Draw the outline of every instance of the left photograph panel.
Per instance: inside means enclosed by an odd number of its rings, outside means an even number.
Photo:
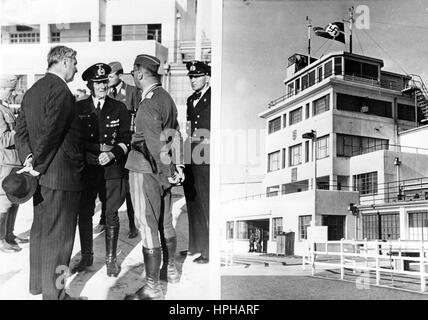
[[[217,280],[209,250],[210,141],[211,106],[212,18],[213,0],[62,0],[0,0],[0,267],[0,300],[205,300],[218,298]]]

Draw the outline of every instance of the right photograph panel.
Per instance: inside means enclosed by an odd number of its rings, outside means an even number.
[[[425,299],[428,268],[428,69],[424,57],[428,57],[428,42],[424,40],[428,29],[428,3],[420,1],[287,1],[223,0],[221,131],[221,220],[221,299],[332,299]]]

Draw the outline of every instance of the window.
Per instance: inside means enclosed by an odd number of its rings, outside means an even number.
[[[301,77],[303,78],[301,78],[302,84],[302,91],[306,89],[307,87],[308,89],[308,76],[307,74]]]
[[[295,80],[295,94],[299,93],[300,91],[300,79],[301,78]]]
[[[287,114],[284,114],[283,117],[283,128],[287,127],[286,126]]]
[[[309,85],[308,85],[309,87],[314,85],[315,83],[315,70],[314,70],[310,72],[309,75]]]
[[[291,84],[288,84],[287,94],[290,98],[293,94],[294,96],[294,83],[290,83]]]
[[[275,171],[280,169],[280,151],[275,151],[277,152],[269,153],[268,156],[268,172]]]
[[[60,32],[51,32],[51,42],[53,43],[60,42]]]
[[[309,162],[309,140],[308,140],[306,141],[305,142],[305,162]]]
[[[418,123],[419,122],[424,118],[424,117],[422,113],[422,109],[420,108],[415,108],[415,106],[411,105],[407,105],[401,104],[399,103],[397,107],[398,107],[397,114],[398,119],[403,120],[411,121],[415,122],[415,112],[417,112]]]
[[[329,110],[329,106],[330,98],[328,93],[327,95],[314,101],[313,102],[313,114],[316,115],[325,112]]]
[[[330,77],[332,74],[332,62],[331,60],[327,62],[324,65],[324,78]]]
[[[302,163],[302,144],[298,144],[289,148],[289,164],[290,166],[294,166],[298,165]]]
[[[400,236],[399,213],[392,213],[390,214],[366,214],[362,216],[362,222],[363,238],[367,238],[369,240],[380,239],[391,240],[398,239]],[[409,223],[410,221],[410,213],[409,215]],[[411,232],[410,226],[409,230],[410,234]]]
[[[335,75],[342,75],[342,58],[340,57],[335,57],[334,60],[334,69]]]
[[[323,80],[322,67],[320,67],[322,66],[318,67],[317,71],[318,77],[318,82],[321,82]]]
[[[290,112],[289,123],[291,125],[295,124],[301,121],[302,121],[302,107],[299,108]]]
[[[130,24],[126,25],[113,25],[112,28],[113,33],[112,36],[112,40],[115,41],[138,40],[155,40],[161,43],[162,31],[161,24]]]
[[[39,43],[40,41],[40,33],[36,32],[22,32],[18,33],[14,33],[10,34],[10,43],[14,44],[15,43]]]
[[[276,240],[279,233],[283,231],[283,218],[281,217],[277,218],[273,218],[272,220],[273,236],[273,240]]]
[[[409,213],[409,240],[427,240],[428,238],[428,212],[411,212],[413,213]]]
[[[282,151],[282,168],[285,168],[286,166],[286,148],[283,148]]]
[[[353,183],[354,189],[355,191],[359,191],[361,195],[377,194],[377,172],[369,172],[371,173],[366,173],[357,175],[353,175]]]
[[[281,117],[278,117],[274,119],[269,121],[268,124],[268,133],[270,134],[275,132],[281,129]]]
[[[307,228],[310,226],[312,218],[310,215],[305,215],[307,216],[299,216],[299,238],[300,240],[305,239],[307,239]]]
[[[286,194],[286,184],[282,184],[281,187],[281,194]]]
[[[278,196],[279,192],[279,185],[277,185],[275,186],[267,187],[266,190],[266,195],[267,197],[271,197]]]
[[[350,157],[372,152],[380,150],[388,150],[389,146],[389,141],[385,139],[381,139],[366,137],[349,135],[341,134],[337,134],[337,138],[336,142],[337,148],[337,157]]]
[[[310,105],[308,102],[305,107],[306,111],[305,109],[306,112],[305,113],[305,119],[308,119],[310,116]]]
[[[375,64],[371,64],[353,60],[351,59],[345,59],[345,74],[348,75],[362,78],[371,79],[378,79],[378,72],[379,66]]]
[[[392,102],[370,99],[367,97],[362,97],[343,94],[337,93],[337,109],[355,112],[363,112],[367,114],[370,114],[385,117],[392,118]],[[369,108],[363,108],[363,106],[367,107]]]
[[[316,144],[316,153],[317,159],[320,159],[325,158],[329,156],[329,135],[326,135],[326,136],[318,138],[317,137]]]
[[[234,237],[234,221],[227,221],[226,224],[226,238],[227,240],[235,238]]]
[[[243,240],[248,239],[248,225],[247,221],[237,221],[236,224],[237,231],[236,238],[240,240]]]

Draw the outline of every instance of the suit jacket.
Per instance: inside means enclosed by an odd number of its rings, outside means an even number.
[[[107,166],[103,166],[104,170],[104,179],[110,179],[121,178],[125,174],[124,167],[126,160],[126,154],[119,144],[124,144],[129,151],[130,147],[131,136],[130,127],[130,120],[126,106],[120,102],[107,96],[98,119],[92,97],[77,102],[78,115],[83,124],[83,133],[86,147],[86,151],[98,156],[102,150],[100,145],[112,146],[111,152],[116,156]],[[100,147],[94,150],[95,145]],[[91,165],[88,165],[88,169],[90,170]]]
[[[12,111],[7,107],[0,104],[0,165],[13,166],[17,167],[21,165],[21,161],[19,159],[18,153],[15,147],[15,134],[14,130],[16,125],[16,118]]]
[[[193,164],[209,164],[209,159],[210,155],[209,152],[210,130],[211,118],[210,114],[211,108],[211,88],[209,88],[199,100],[195,107],[193,104],[195,96],[193,93],[187,100],[187,132],[189,137],[185,143],[191,144],[192,157],[191,162]],[[195,158],[196,154],[200,155],[200,159]],[[193,151],[197,148],[196,152]]]
[[[16,130],[15,141],[22,163],[31,152],[33,156],[33,168],[40,173],[40,184],[53,190],[80,191],[83,187],[82,177],[83,167],[83,153],[82,126],[75,110],[75,100],[66,83],[60,77],[48,72],[43,78],[38,81],[25,93],[16,123]]]
[[[109,97],[121,102],[125,104],[128,110],[128,111],[135,112],[138,108],[139,99],[138,98],[138,92],[137,88],[122,81],[122,86],[120,90],[116,93],[118,94],[114,98],[110,88],[109,95]]]
[[[132,145],[142,143],[146,143],[148,151],[153,158],[156,165],[157,170],[156,174],[158,175],[160,182],[166,188],[170,186],[167,178],[172,175],[173,166],[171,162],[171,158],[170,147],[168,146],[167,137],[180,138],[177,117],[177,109],[175,104],[168,92],[164,90],[161,86],[157,86],[150,92],[140,104],[136,116],[136,131],[132,138]],[[131,171],[145,173],[153,173],[148,161],[143,154],[137,151],[133,148],[128,157],[126,168]]]

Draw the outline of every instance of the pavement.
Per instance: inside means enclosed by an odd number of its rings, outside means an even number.
[[[117,278],[107,277],[105,263],[105,233],[94,234],[94,265],[87,271],[71,275],[66,278],[66,290],[72,296],[83,296],[91,300],[121,300],[128,294],[133,293],[144,285],[144,266],[142,252],[142,244],[140,236],[134,239],[128,239],[128,221],[125,204],[119,209],[120,225],[120,231],[118,245],[118,262],[121,266],[121,272]],[[218,299],[216,277],[208,276],[213,273],[213,264],[197,264],[192,262],[198,255],[191,256],[181,255],[180,251],[187,250],[188,240],[188,228],[187,211],[181,189],[173,193],[173,217],[177,235],[177,254],[178,268],[181,273],[181,281],[176,284],[169,284],[163,281],[162,285],[166,300],[195,300]],[[24,244],[21,251],[17,253],[6,253],[0,252],[0,300],[42,300],[41,295],[30,295],[29,290],[29,244]],[[29,236],[33,217],[32,200],[19,207],[15,228],[15,234],[21,236]],[[78,230],[76,236],[70,265],[71,269],[80,260],[80,243]],[[98,205],[93,220],[94,226],[98,224],[100,213],[100,206]]]
[[[376,285],[375,273],[359,273],[346,269],[344,280],[340,280],[340,271],[329,266],[317,267],[314,276],[311,275],[311,266],[302,267],[302,258],[298,256],[279,256],[271,254],[253,253],[233,254],[233,261],[232,265],[220,267],[221,283],[221,299],[230,300],[238,299],[247,300],[349,300],[428,300],[428,293],[420,293],[419,278],[406,275],[393,277],[389,274],[381,274],[380,285]],[[331,261],[328,257],[324,261]]]

